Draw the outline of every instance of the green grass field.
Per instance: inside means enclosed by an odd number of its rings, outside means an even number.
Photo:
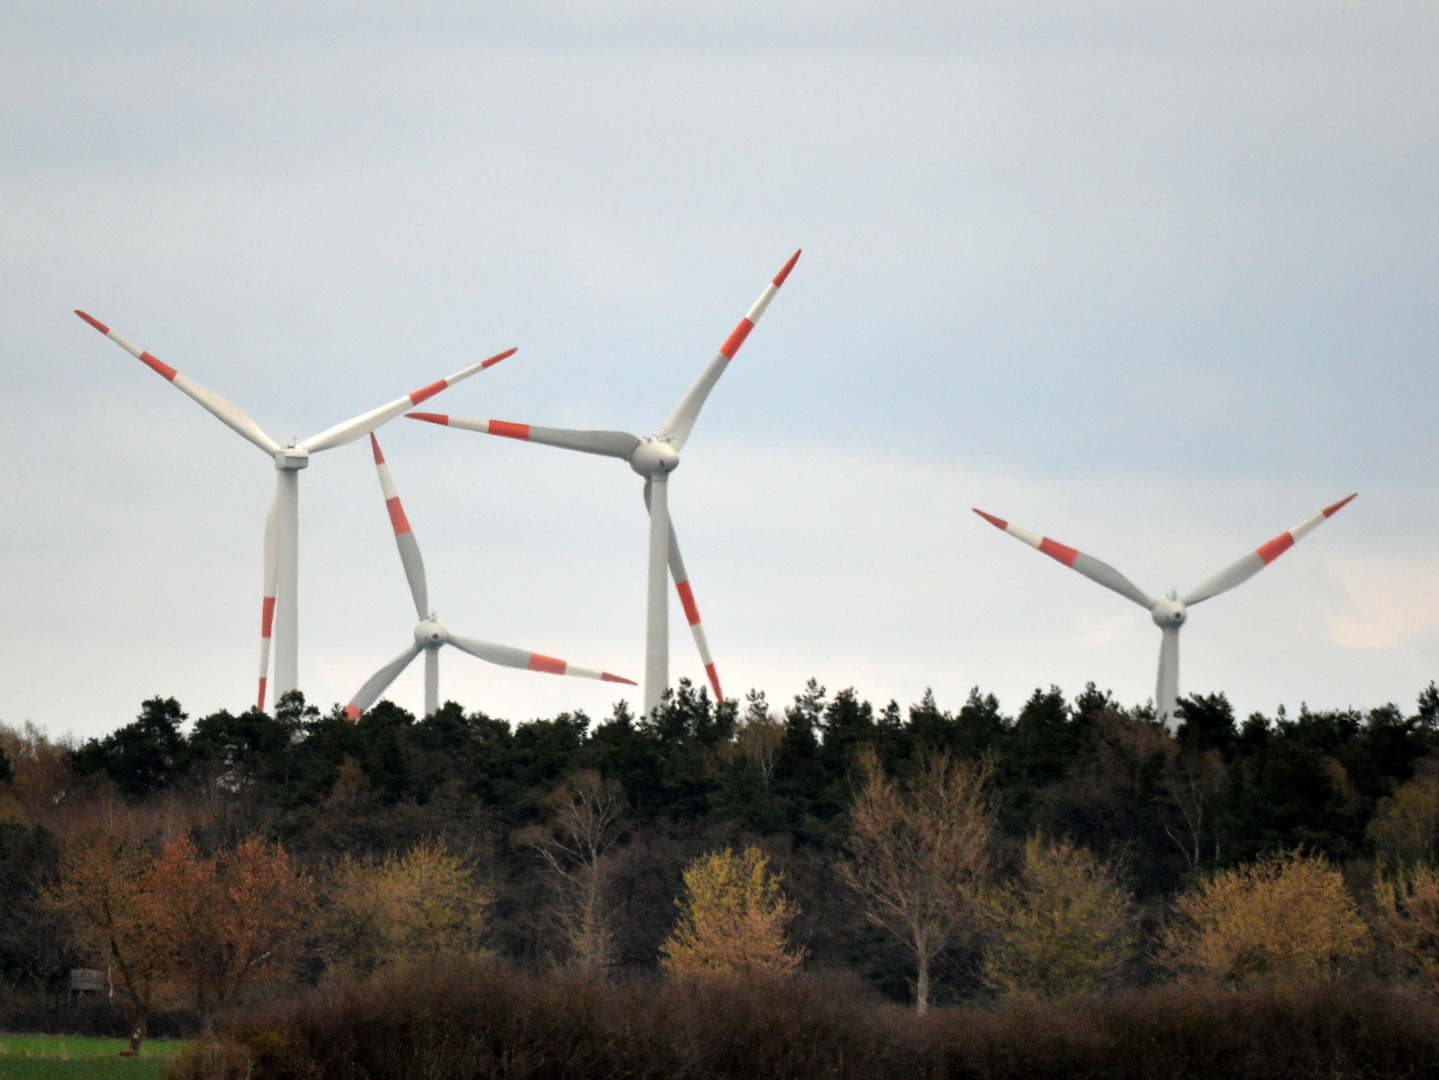
[[[143,1044],[141,1057],[135,1059],[119,1058],[119,1053],[127,1044],[127,1040],[65,1036],[0,1034],[0,1080],[150,1080],[159,1080],[169,1057],[190,1044],[183,1040],[164,1040],[148,1041]]]

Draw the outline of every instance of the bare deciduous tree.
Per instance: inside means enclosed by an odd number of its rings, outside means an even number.
[[[867,749],[858,760],[861,782],[850,808],[849,858],[839,868],[844,881],[859,895],[868,919],[900,939],[912,953],[916,968],[916,1011],[928,1010],[931,964],[952,941],[987,875],[987,849],[993,823],[982,794],[992,769],[987,762],[957,761],[942,753],[925,758],[913,780],[903,789],[891,782],[874,750]]]
[[[1181,850],[1191,871],[1199,870],[1203,857],[1204,836],[1207,829],[1214,837],[1214,859],[1219,860],[1219,838],[1210,819],[1226,780],[1225,768],[1218,752],[1213,750],[1204,753],[1180,751],[1171,754],[1165,764],[1163,785],[1170,802],[1179,815],[1179,821],[1172,825],[1162,806],[1160,815],[1165,834]]]
[[[526,831],[520,839],[536,850],[552,873],[561,893],[554,912],[569,962],[580,969],[602,971],[614,962],[614,942],[606,895],[608,863],[606,857],[619,834],[627,803],[620,783],[602,779],[599,773],[589,769],[575,774],[547,799],[551,815],[546,825]]]
[[[765,696],[762,691],[751,690],[747,696],[747,709],[734,743],[735,751],[747,761],[758,773],[764,786],[770,786],[784,733],[784,727],[770,712]]]

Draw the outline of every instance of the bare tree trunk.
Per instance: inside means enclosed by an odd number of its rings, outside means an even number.
[[[922,1015],[926,1013],[928,1008],[930,990],[929,967],[929,958],[927,950],[920,950],[917,955],[917,975],[915,987],[916,999],[916,1013]]]
[[[120,1054],[121,1057],[138,1057],[142,1043],[147,1036],[147,1021],[146,1016],[142,1013],[135,1018],[129,1044]]]

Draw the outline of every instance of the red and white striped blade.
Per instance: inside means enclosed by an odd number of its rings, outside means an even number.
[[[422,651],[418,644],[414,644],[371,676],[345,707],[346,718],[352,721],[356,720],[373,705],[390,685]]]
[[[450,633],[447,642],[477,658],[497,665],[558,675],[563,675],[633,685],[638,685],[632,680],[596,669],[583,668],[560,659],[512,647],[504,646],[464,637]]]
[[[264,548],[261,649],[257,710],[264,711],[266,699],[268,674],[276,596],[278,553],[278,541],[276,519],[281,496],[282,474],[277,472],[275,492],[267,515],[264,536]]]
[[[514,354],[518,349],[511,348],[367,413],[337,425],[301,443],[300,448],[313,453],[346,444],[375,430],[387,422],[435,395]]]
[[[1286,532],[1282,533],[1201,584],[1181,598],[1182,604],[1192,605],[1232,589],[1263,569],[1324,521],[1357,497],[1355,493],[1329,506]]]
[[[721,347],[718,352],[653,436],[666,442],[676,450],[682,449],[709,394],[796,264],[801,253],[798,249],[763,292]]]
[[[717,704],[723,702],[724,698],[716,666],[711,655],[700,616],[677,540],[675,525],[671,513],[669,523],[668,565],[687,621],[691,630]],[[648,482],[645,487],[645,504],[648,512],[650,488]]]
[[[418,544],[406,516],[389,470],[375,435],[372,431],[369,436],[384,499],[418,617],[424,619],[429,615],[426,574]]]
[[[642,440],[632,434],[616,431],[560,429],[491,419],[471,418],[424,412],[405,413],[406,417],[435,424],[600,455],[628,460]]]
[[[1154,601],[1112,566],[1047,537],[1037,534],[973,507],[975,513],[1000,529],[1101,585],[1148,609],[1153,607]]]
[[[107,326],[88,314],[77,309],[76,315],[144,363],[236,432],[272,456],[281,449],[245,412],[231,402],[196,382],[114,332]]]

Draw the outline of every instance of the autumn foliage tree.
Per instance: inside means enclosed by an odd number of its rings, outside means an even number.
[[[156,917],[157,906],[148,879],[149,857],[133,843],[102,833],[94,833],[73,839],[61,851],[57,880],[44,897],[49,905],[68,919],[81,949],[110,967],[131,1015],[131,1039],[125,1055],[135,1056],[147,1035],[153,998],[165,975],[167,959],[165,931]]]
[[[984,969],[991,986],[1010,994],[1047,999],[1091,991],[1115,982],[1136,950],[1136,915],[1133,903],[1121,885],[1114,868],[1065,838],[1055,842],[1035,833],[1027,840],[1019,879],[987,895],[985,904],[994,940],[986,954]]]
[[[1296,851],[1264,857],[1257,862],[1215,874],[1179,898],[1175,906],[1175,919],[1166,933],[1163,956],[1173,971],[1234,986],[1258,978],[1330,978],[1342,962],[1359,952],[1367,930],[1339,872],[1321,856]]]
[[[916,1009],[922,1013],[929,1007],[931,964],[954,939],[987,877],[987,846],[993,825],[982,792],[991,772],[988,764],[956,760],[942,753],[926,756],[908,785],[901,787],[889,778],[877,754],[869,748],[857,759],[861,781],[850,807],[849,858],[839,865],[841,876],[857,894],[870,921],[895,936],[909,949],[916,967],[915,991]]]
[[[661,968],[671,977],[684,978],[740,974],[789,975],[799,969],[804,951],[790,947],[785,930],[797,911],[781,890],[782,875],[770,872],[768,858],[758,848],[748,847],[737,855],[730,848],[694,859],[683,872],[685,891],[679,902],[680,918],[661,950]]]
[[[214,1009],[230,1000],[243,985],[269,974],[284,972],[298,945],[314,893],[310,879],[296,869],[282,849],[254,836],[233,848],[203,856],[184,832],[163,846],[149,869],[150,902],[155,923],[162,931],[167,973],[186,992],[206,1026]]]
[[[379,858],[359,858],[346,854],[331,867],[328,900],[321,917],[331,969],[337,972],[367,974],[386,966],[445,955],[470,956],[482,954],[492,895],[477,879],[472,865],[440,840],[426,840],[406,851]]]
[[[1439,987],[1439,870],[1431,865],[1420,864],[1393,872],[1381,869],[1377,875],[1374,886],[1375,906],[1375,928],[1379,936],[1403,958],[1407,967],[1434,987]]]

